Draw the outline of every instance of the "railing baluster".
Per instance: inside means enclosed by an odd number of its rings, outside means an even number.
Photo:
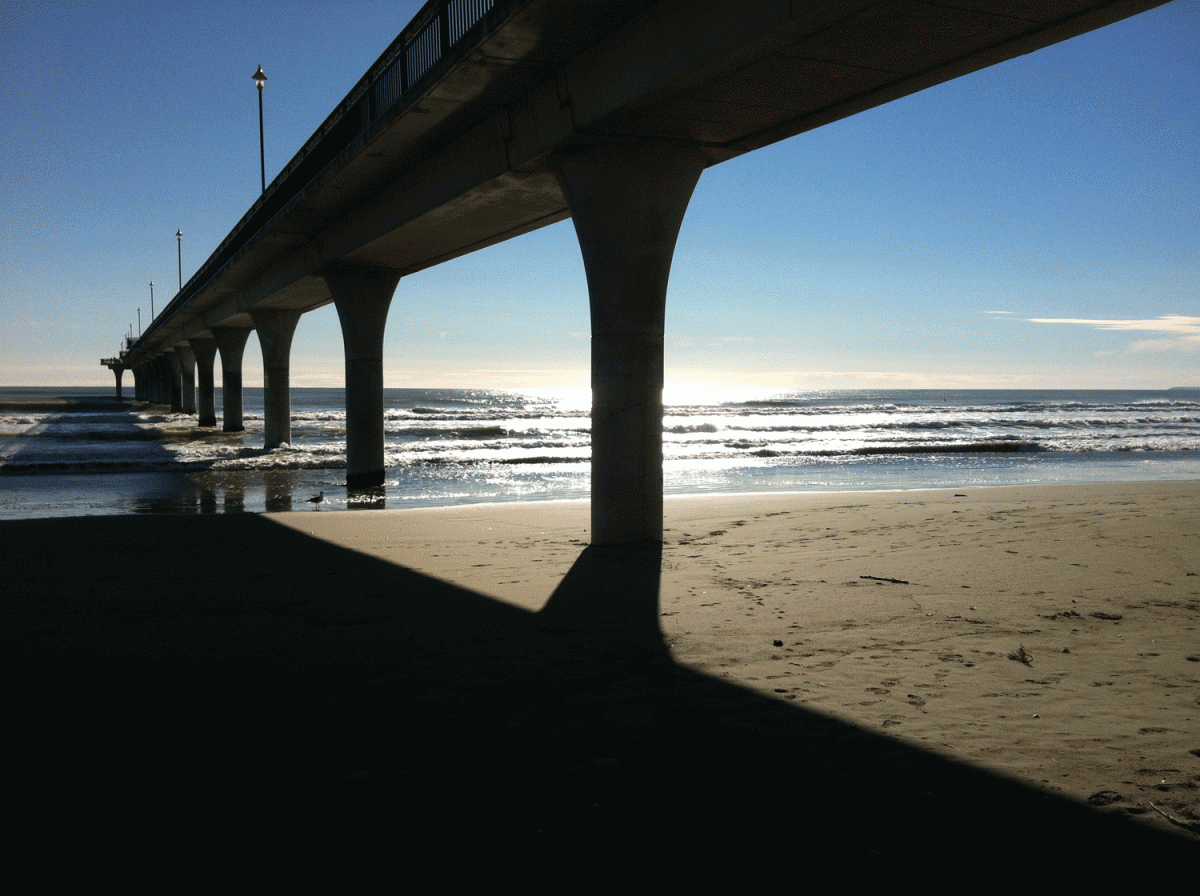
[[[445,3],[439,11],[437,18],[439,25],[439,47],[438,58],[447,53],[451,45],[450,34],[450,3]]]

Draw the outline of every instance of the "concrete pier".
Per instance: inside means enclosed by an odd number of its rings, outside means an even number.
[[[216,340],[212,337],[194,336],[188,340],[195,358],[198,395],[197,399],[198,427],[212,427],[216,425],[214,375],[213,366],[217,348]]]
[[[383,346],[386,318],[400,275],[388,269],[347,267],[328,270],[324,275],[338,313],[344,341],[345,365],[347,488],[352,489],[372,488],[384,483]]]
[[[172,401],[172,389],[173,369],[168,356],[165,352],[156,358],[155,397],[155,403],[166,405],[170,405]]]
[[[115,378],[115,398],[119,401],[123,400],[122,387],[122,380],[123,374],[126,369],[131,369],[126,367],[121,357],[113,357],[100,360],[101,365],[108,367],[114,374]],[[135,392],[136,390],[136,378],[135,380]]]
[[[249,328],[227,327],[213,327],[211,330],[220,353],[222,370],[222,394],[223,432],[240,432],[244,430],[243,407],[242,363],[245,344],[251,331]]]
[[[177,344],[174,349],[179,365],[180,393],[180,407],[184,414],[196,414],[195,357],[190,345],[186,341]]]
[[[181,381],[182,367],[180,358],[174,347],[163,352],[168,366],[169,374],[167,384],[169,409],[174,413],[183,413]]]
[[[591,464],[591,521],[593,545],[662,540],[663,495],[662,452],[662,407],[664,318],[668,279],[675,243],[692,192],[709,159],[692,145],[669,142],[633,142],[590,147],[558,154],[554,160],[558,179],[571,211],[586,270],[591,318],[592,453]]]
[[[592,332],[592,537],[595,545],[661,542],[663,342],[666,292],[674,246],[692,192],[703,169],[1150,9],[1164,0],[1030,0],[1017,15],[1001,15],[986,5],[786,3],[774,0],[710,3],[522,0],[493,4],[435,0],[403,30],[171,302],[171,315],[161,314],[121,354],[121,367],[144,367],[144,393],[181,411],[194,407],[179,388],[189,363],[171,348],[212,331],[222,357],[226,431],[242,431],[241,354],[249,326],[259,331],[264,361],[266,447],[290,442],[289,353],[298,316],[334,300],[343,329],[347,400],[347,482],[351,489],[383,481],[382,339],[397,271],[414,274],[572,217],[587,272]]]
[[[291,441],[290,416],[290,348],[296,325],[302,312],[277,309],[265,309],[250,312],[259,340],[263,357],[264,397],[264,447],[271,450]]]
[[[161,364],[166,360],[161,356],[156,356],[147,363],[147,389],[146,400],[152,403],[161,403],[160,394],[164,380],[162,375]]]
[[[146,365],[146,391],[145,400],[151,403],[158,403],[161,379],[160,366],[160,355],[149,360]]]

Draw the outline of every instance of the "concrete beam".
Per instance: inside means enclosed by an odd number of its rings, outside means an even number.
[[[222,369],[223,432],[239,432],[244,431],[242,363],[245,344],[251,331],[249,328],[213,327],[211,331],[220,352]]]
[[[264,396],[264,448],[272,449],[291,442],[290,413],[290,348],[296,326],[302,313],[277,309],[251,311],[263,356]]]
[[[213,365],[217,348],[216,340],[211,337],[193,336],[188,340],[195,358],[197,374],[198,396],[197,402],[198,418],[198,426],[204,427],[216,426]]]
[[[151,403],[161,403],[161,391],[164,380],[161,365],[164,360],[160,355],[149,360],[147,364],[148,375],[147,388],[147,400]]]
[[[165,355],[160,354],[150,361],[151,371],[150,399],[151,403],[170,405],[170,385],[171,371],[169,363]]]
[[[661,540],[663,500],[662,447],[662,402],[665,301],[672,257],[679,229],[692,192],[709,159],[688,143],[638,142],[600,145],[557,155],[554,160],[558,179],[570,207],[586,270],[592,325],[591,360],[592,410],[591,507],[592,544],[610,544]]]
[[[172,413],[183,413],[181,382],[182,365],[175,348],[165,350],[163,354],[169,373],[166,384],[166,399]]]
[[[180,407],[182,412],[186,414],[196,414],[195,357],[190,345],[186,342],[181,342],[174,347],[174,352],[179,364],[180,390]]]
[[[373,268],[333,268],[324,274],[338,313],[344,341],[345,365],[347,487],[351,489],[370,488],[384,483],[383,358],[383,342],[387,313],[400,277],[399,272]]]

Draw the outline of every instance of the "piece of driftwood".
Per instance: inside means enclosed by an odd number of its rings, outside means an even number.
[[[909,584],[908,581],[885,577],[879,577],[867,575],[861,575],[859,579],[866,579],[876,581],[898,584]]]
[[[1149,802],[1150,807],[1160,814],[1171,823],[1194,833],[1200,833],[1200,826],[1195,825],[1190,823],[1178,820],[1168,813],[1156,806],[1151,802]]]

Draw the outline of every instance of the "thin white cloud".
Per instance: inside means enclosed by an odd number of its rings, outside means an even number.
[[[1048,319],[1027,319],[1035,323],[1070,324],[1089,326],[1099,330],[1150,332],[1171,334],[1166,338],[1140,340],[1129,347],[1131,352],[1152,351],[1200,351],[1200,317],[1177,315],[1166,315],[1158,318],[1147,320]]]
[[[996,310],[987,310],[982,313],[993,315],[1009,315],[1015,313],[1010,311]]]
[[[1200,333],[1172,338],[1141,340],[1132,344],[1129,349],[1132,352],[1200,351]]]
[[[1183,335],[1200,334],[1200,317],[1192,317],[1180,315],[1167,315],[1151,320],[1105,320],[1083,319],[1027,319],[1031,322],[1042,323],[1058,323],[1087,325],[1106,330],[1127,330],[1169,332]]]

